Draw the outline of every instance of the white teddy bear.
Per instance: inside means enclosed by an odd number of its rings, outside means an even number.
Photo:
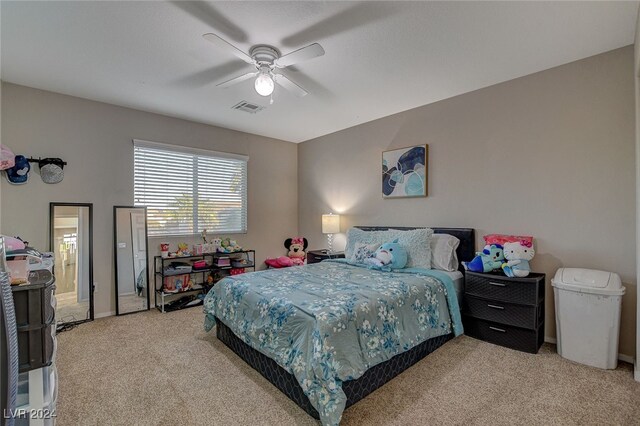
[[[520,241],[516,242],[508,242],[504,244],[504,256],[507,262],[502,264],[502,268],[505,274],[510,277],[518,277],[520,278],[528,276],[531,271],[529,261],[533,259],[535,251],[531,242],[525,241]]]

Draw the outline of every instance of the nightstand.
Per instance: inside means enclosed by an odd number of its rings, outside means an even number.
[[[328,259],[332,259],[343,258],[345,257],[344,252],[333,252],[329,255],[328,250],[313,250],[308,252],[307,253],[307,264],[317,263],[323,260]]]
[[[526,278],[510,278],[503,275],[478,273],[466,271],[465,276],[465,294],[463,306],[463,323],[466,335],[499,345],[530,353],[537,353],[544,340],[544,321],[545,275],[540,273],[530,273]]]

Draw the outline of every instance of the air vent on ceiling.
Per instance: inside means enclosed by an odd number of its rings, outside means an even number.
[[[232,109],[254,114],[265,109],[265,107],[247,102],[248,101],[242,101],[232,107]]]

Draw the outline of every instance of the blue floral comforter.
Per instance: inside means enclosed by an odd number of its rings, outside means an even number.
[[[319,413],[323,425],[339,424],[347,399],[341,385],[343,381],[357,379],[368,369],[431,338],[453,332],[457,335],[462,333],[459,308],[451,279],[435,271],[416,269],[388,272],[377,271],[336,261],[326,261],[317,264],[256,272],[233,276],[220,280],[204,300],[205,328],[208,332],[215,325],[215,316],[222,321],[245,343],[271,358],[296,377],[306,395]]]

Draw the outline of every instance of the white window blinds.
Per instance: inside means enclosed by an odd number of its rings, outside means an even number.
[[[247,229],[247,165],[248,157],[234,154],[227,154],[144,141],[134,140],[134,194],[136,206],[147,206],[148,236],[190,235],[199,233],[206,229],[210,234],[223,233],[245,233]]]

